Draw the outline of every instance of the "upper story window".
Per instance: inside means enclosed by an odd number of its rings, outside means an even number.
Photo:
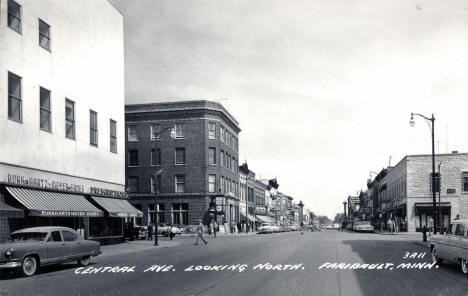
[[[182,123],[176,123],[175,126],[175,137],[178,138],[185,138],[185,125]]]
[[[138,166],[139,164],[138,154],[138,150],[129,150],[128,153],[129,157],[128,158],[128,166]]]
[[[229,131],[226,130],[225,132],[224,143],[229,146],[229,133],[230,135]]]
[[[21,5],[20,5],[16,2],[12,0],[8,0],[8,27],[21,34],[22,32],[21,11]]]
[[[220,155],[220,164],[223,168],[225,165],[225,154],[223,150],[221,150]]]
[[[224,143],[225,131],[224,127],[222,126],[220,126],[220,141]]]
[[[208,129],[209,139],[216,139],[216,124],[212,122],[209,122],[208,125]]]
[[[153,140],[158,139],[160,138],[161,126],[158,124],[152,124],[150,127],[150,139]]]
[[[50,91],[42,87],[40,87],[40,129],[47,132],[51,132],[51,110],[50,95]]]
[[[139,181],[138,177],[133,176],[128,178],[128,186],[129,192],[134,193],[138,193],[139,187]]]
[[[468,172],[463,172],[462,177],[462,188],[463,192],[468,192]]]
[[[50,51],[50,26],[46,23],[40,19],[39,20],[39,45],[43,48]]]
[[[210,165],[212,165],[216,164],[216,148],[210,147],[208,151],[208,161]]]
[[[97,116],[97,112],[90,110],[90,145],[95,146],[97,147],[98,143],[98,133]]]
[[[21,87],[21,77],[14,74],[8,71],[8,119],[18,122],[22,123],[22,108]]]
[[[128,133],[128,141],[138,141],[137,125],[130,125],[127,127]]]
[[[69,99],[65,99],[65,124],[66,138],[73,139],[74,141],[75,137],[75,107],[74,109],[75,103]]]
[[[179,193],[185,192],[185,175],[176,175],[175,178],[175,191]]]
[[[117,139],[116,126],[117,122],[111,119],[110,120],[110,152],[117,153]]]
[[[210,174],[208,178],[208,186],[209,192],[215,192],[216,179],[216,175],[212,174]]]
[[[176,148],[175,151],[175,164],[186,164],[185,152],[185,148]]]

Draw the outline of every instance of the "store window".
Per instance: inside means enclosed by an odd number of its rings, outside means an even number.
[[[172,223],[176,225],[188,225],[188,203],[176,203],[172,204]]]

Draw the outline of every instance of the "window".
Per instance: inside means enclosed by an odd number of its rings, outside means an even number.
[[[462,176],[463,183],[462,187],[463,185],[463,192],[468,192],[468,172],[464,172]]]
[[[43,21],[39,19],[39,45],[43,48],[50,51],[50,26],[46,23]]]
[[[75,241],[77,238],[76,234],[73,233],[69,231],[63,231],[62,229],[62,234],[65,242],[66,241]]]
[[[138,177],[129,177],[128,180],[128,188],[130,193],[138,193],[138,188],[139,186]]]
[[[225,160],[224,162],[225,155],[223,150],[221,150],[220,155],[220,164],[223,168],[225,165]]]
[[[176,204],[172,204],[172,223],[176,225],[188,225],[188,203],[174,203]]]
[[[154,193],[155,183],[155,176],[153,175],[154,176],[150,176],[150,192],[153,193]]]
[[[175,151],[175,164],[184,164],[186,163],[185,154],[185,148],[176,148]]]
[[[208,156],[209,164],[211,165],[215,165],[216,163],[216,148],[210,147],[208,151]]]
[[[156,151],[155,149],[151,149],[150,160],[150,166],[155,166],[156,160]]]
[[[165,204],[158,204],[158,223],[164,223],[165,221]],[[148,207],[148,211],[149,223],[154,223],[154,204],[149,204]]]
[[[211,122],[209,122],[208,125],[209,135],[209,139],[216,139],[216,124]]]
[[[61,236],[59,231],[53,231],[51,234],[52,241],[56,242],[60,242],[62,241]]]
[[[465,231],[465,229],[463,225],[462,224],[458,224],[456,225],[455,234],[457,236],[462,236],[463,238]]]
[[[175,191],[179,193],[185,192],[185,175],[176,175],[175,178]]]
[[[40,87],[40,129],[44,131],[51,132],[51,116],[50,91],[42,87]]]
[[[150,127],[150,138],[151,140],[160,139],[160,136],[161,128],[159,124],[152,124]]]
[[[128,131],[128,141],[138,141],[137,126],[135,125],[130,125],[127,127]]]
[[[215,188],[216,182],[216,175],[212,174],[210,174],[208,178],[208,191],[211,192],[216,192]]]
[[[157,156],[156,154],[157,161],[157,165],[160,166],[162,165],[161,150],[159,147],[157,150]]]
[[[66,138],[73,139],[75,139],[75,113],[74,102],[68,99],[65,99],[65,124]]]
[[[8,119],[18,122],[22,122],[22,108],[21,87],[21,77],[18,76],[8,71]]]
[[[130,166],[134,167],[139,165],[138,152],[138,150],[129,150],[128,152],[129,156],[128,161],[128,166]]]
[[[228,144],[229,132],[226,130],[225,133],[224,142],[227,146]]]
[[[90,145],[95,146],[97,147],[98,143],[98,135],[97,116],[97,112],[90,110]]]
[[[12,0],[8,0],[8,27],[21,34],[22,30],[21,13],[21,6],[16,2]]]
[[[110,152],[117,153],[117,143],[116,126],[116,121],[110,119]]]
[[[185,128],[183,123],[176,123],[175,126],[175,137],[178,138],[185,138]]]
[[[224,141],[225,132],[224,127],[221,126],[220,129],[220,138],[221,142],[225,142]]]
[[[225,193],[225,182],[224,182],[225,180],[223,176],[221,176],[220,181],[220,191],[224,193]]]

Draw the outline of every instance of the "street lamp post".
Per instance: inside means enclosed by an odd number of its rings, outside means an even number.
[[[163,171],[158,171],[157,166],[158,165],[157,140],[165,131],[171,129],[171,138],[175,138],[175,130],[171,127],[167,127],[161,131],[160,132],[155,134],[155,170],[154,191],[154,211],[155,233],[155,237],[154,246],[158,246],[158,193],[158,183],[157,179],[158,175]]]
[[[432,142],[432,168],[431,183],[432,187],[433,207],[433,219],[434,229],[433,231],[435,235],[437,232],[437,225],[436,204],[436,198],[435,177],[435,163],[434,142],[434,120],[435,122],[434,114],[432,114],[431,118],[429,118],[420,114],[415,113],[411,113],[410,126],[413,127],[415,123],[414,119],[414,115],[420,116],[421,117],[425,119],[428,124],[430,123]]]
[[[438,209],[439,215],[439,226],[438,224],[439,230],[442,229],[442,225],[443,225],[442,221],[443,217],[441,210],[441,178],[440,169],[442,165],[442,161],[440,161],[438,165],[438,183],[439,201]]]

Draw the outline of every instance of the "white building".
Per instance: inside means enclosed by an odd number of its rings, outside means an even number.
[[[22,0],[0,0],[0,136],[2,140],[0,149],[0,209],[0,241],[5,240],[9,232],[20,227],[50,224],[58,224],[79,229],[90,229],[90,237],[122,237],[122,219],[111,217],[136,215],[126,201],[118,198],[125,198],[124,77],[123,16],[106,0],[63,1],[59,0],[28,1]],[[123,207],[120,213],[110,210],[109,203]],[[64,195],[71,199],[71,205],[63,205]],[[36,208],[39,204],[46,205],[53,202],[58,204]],[[17,212],[7,205],[23,210]],[[98,199],[106,196],[114,199]]]

